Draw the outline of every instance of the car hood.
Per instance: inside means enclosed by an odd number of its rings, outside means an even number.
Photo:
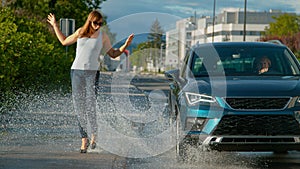
[[[300,82],[299,77],[291,76],[254,76],[248,77],[239,76],[237,77],[228,77],[224,78],[218,77],[208,78],[203,78],[191,81],[186,90],[193,92],[202,93],[222,97],[227,96],[237,96],[235,97],[244,96],[295,96],[300,95]]]

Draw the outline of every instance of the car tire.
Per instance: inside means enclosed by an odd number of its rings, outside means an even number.
[[[178,161],[182,162],[186,161],[187,157],[187,143],[185,139],[186,138],[182,138],[183,136],[183,132],[181,124],[180,113],[177,107],[175,107],[176,111],[175,113],[176,115],[176,139],[176,157]]]
[[[173,106],[171,98],[171,92],[169,92],[168,99],[168,111],[169,125],[172,126],[173,126],[176,120],[176,113],[173,112],[173,108],[172,108]]]

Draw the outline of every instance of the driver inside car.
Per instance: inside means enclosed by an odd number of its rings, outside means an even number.
[[[268,72],[271,66],[271,60],[266,56],[261,57],[258,61],[257,60],[256,69],[257,73],[260,74]]]

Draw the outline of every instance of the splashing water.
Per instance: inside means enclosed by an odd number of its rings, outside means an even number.
[[[73,140],[76,136],[75,132],[75,127],[76,123],[70,98],[70,94],[63,94],[63,92],[59,90],[55,91],[50,91],[46,93],[38,93],[29,89],[27,91],[17,92],[13,100],[6,100],[11,106],[1,116],[1,128],[0,130],[1,138],[0,142],[4,150],[9,151],[13,149],[16,149],[20,146],[33,145],[37,146],[42,145],[47,145],[42,147],[45,149],[51,149],[56,148],[57,142],[58,140],[62,142],[61,147],[57,147],[58,150],[62,148],[70,150],[72,144],[75,144]],[[62,144],[69,142],[70,147],[64,147]]]
[[[115,154],[127,157],[127,168],[194,168],[213,169],[218,168],[243,169],[258,168],[258,166],[263,166],[267,167],[263,159],[258,156],[250,156],[237,153],[211,152],[202,151],[201,147],[188,147],[188,157],[185,162],[178,161],[175,155],[175,140],[172,140],[172,128],[170,128],[166,105],[165,91],[155,90],[146,92],[137,88],[132,84],[137,82],[137,76],[133,76],[129,77],[130,83],[123,89],[121,83],[112,87],[106,84],[112,84],[113,76],[110,74],[102,74],[101,79],[101,83],[98,88],[98,95],[97,99],[98,103],[98,123],[106,125],[99,128],[99,134],[97,139],[98,147],[91,152],[97,153],[101,153],[105,150]],[[34,145],[38,151],[50,151],[77,152],[80,145],[80,137],[77,125],[76,116],[74,113],[70,93],[64,94],[60,90],[43,93],[37,93],[29,90],[25,92],[21,92],[12,100],[7,100],[13,103],[11,108],[7,109],[6,113],[1,115],[0,142],[1,148],[4,152],[9,151],[16,150],[21,146],[30,146]],[[134,108],[133,113],[127,104],[119,104],[124,102],[124,94],[122,90],[129,96],[126,102]],[[119,146],[112,144],[116,139]],[[148,116],[144,113],[154,113]],[[127,142],[123,143],[125,137]],[[162,149],[161,145],[166,146]],[[116,149],[112,149],[114,145]]]

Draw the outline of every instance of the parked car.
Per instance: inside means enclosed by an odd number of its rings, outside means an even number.
[[[292,150],[300,150],[300,66],[295,56],[286,46],[272,43],[262,42],[221,42],[217,43],[198,44],[188,51],[181,69],[166,71],[165,76],[171,81],[170,86],[169,102],[170,116],[173,120],[176,127],[177,143],[176,149],[180,156],[185,155],[186,145],[204,145],[214,150],[225,151],[265,151],[284,152]]]

